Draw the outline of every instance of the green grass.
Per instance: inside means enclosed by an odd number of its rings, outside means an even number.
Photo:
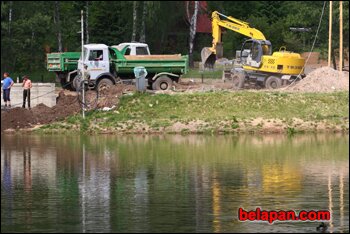
[[[120,120],[133,119],[167,119],[171,116],[175,116],[179,119],[206,119],[213,120],[229,118],[237,119],[241,119],[261,117],[266,118],[283,118],[290,119],[294,117],[309,120],[335,119],[341,117],[348,116],[349,107],[348,102],[349,93],[318,94],[312,94],[265,92],[237,92],[233,93],[225,92],[215,92],[213,93],[203,93],[179,95],[169,95],[165,94],[155,95],[143,94],[136,96],[122,97],[121,104],[119,110],[120,114],[116,115],[112,114],[113,118]],[[108,112],[106,115],[112,115]]]
[[[135,94],[131,96],[123,96],[120,101],[120,105],[118,110],[108,112],[96,111],[88,113],[85,121],[81,122],[81,117],[77,116],[72,116],[67,119],[66,124],[76,125],[80,125],[81,131],[89,131],[89,124],[94,123],[103,129],[108,128],[113,128],[119,125],[127,123],[133,125],[137,123],[144,123],[152,128],[157,129],[169,126],[173,123],[178,121],[186,124],[193,120],[202,120],[209,124],[205,127],[204,131],[210,130],[212,132],[219,128],[223,129],[239,129],[240,123],[243,125],[249,124],[253,119],[260,117],[266,119],[280,119],[284,123],[291,127],[287,129],[289,134],[294,134],[296,130],[292,126],[292,118],[297,118],[307,121],[314,121],[316,122],[325,121],[333,124],[344,125],[344,119],[348,119],[349,115],[349,92],[325,93],[290,93],[268,92],[241,91],[239,92],[222,92],[202,93],[173,95],[163,94],[154,95],[148,94]],[[226,128],[220,121],[225,121],[229,123]],[[260,125],[253,129],[261,129]]]

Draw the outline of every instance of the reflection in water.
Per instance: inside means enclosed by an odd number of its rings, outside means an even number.
[[[332,234],[333,230],[333,209],[332,192],[331,175],[332,174],[329,174],[328,179],[328,189],[329,203],[329,207],[328,209],[330,213],[331,218],[329,222],[330,226],[330,231]]]
[[[85,199],[86,193],[86,180],[85,182],[86,174],[86,155],[85,144],[83,143],[82,147],[83,151],[82,154],[83,158],[82,167],[82,182],[80,185],[80,193],[82,197],[82,232],[85,233],[86,233],[86,197]]]
[[[102,229],[108,232],[110,229],[110,219],[109,221],[110,213],[109,205],[110,201],[110,179],[109,160],[108,153],[109,152],[105,151],[102,160],[99,160],[93,156],[90,156],[89,153],[85,152],[85,144],[83,143],[82,151],[83,159],[82,168],[83,168],[80,179],[79,189],[81,196],[82,202],[82,215],[82,232],[96,232],[100,231],[100,227],[104,227]]]
[[[219,221],[220,215],[220,210],[221,212],[220,203],[220,185],[216,178],[216,176],[214,172],[213,179],[212,191],[213,197],[213,216],[214,214],[213,221],[213,225],[214,231],[215,233],[219,233],[221,232],[220,225],[220,219]]]
[[[23,150],[24,172],[24,179],[25,191],[29,193],[32,188],[32,179],[31,162],[31,152],[30,147],[28,151],[27,151],[25,147]]]
[[[342,226],[345,224],[343,223],[344,217],[344,199],[343,201],[344,190],[343,173],[341,170],[339,178],[340,200],[340,226]]]
[[[1,156],[5,158],[4,159],[4,160],[1,164],[4,168],[2,169],[3,177],[2,175],[1,188],[1,198],[3,201],[3,197],[5,200],[4,205],[1,201],[1,207],[2,211],[4,209],[5,211],[3,216],[3,212],[1,213],[2,221],[1,223],[3,223],[3,217],[5,218],[6,225],[12,225],[12,220],[13,200],[12,182],[11,169],[11,152],[6,149],[8,148],[4,148],[4,156],[3,155],[3,150],[1,154]],[[3,192],[4,189],[4,194]]]
[[[349,232],[349,204],[345,198],[349,195],[348,183],[349,179],[348,136],[326,135],[303,135],[291,138],[284,136],[156,136],[91,136],[13,136],[1,136],[1,231],[30,232],[40,231],[85,232],[139,232],[143,231],[174,232],[246,232],[315,231],[316,223],[280,223],[272,225],[257,223],[237,222],[237,211],[240,206],[250,211],[258,206],[264,209],[303,209],[330,210],[332,215],[329,231],[334,232]]]
[[[26,194],[25,199],[25,208],[26,206],[25,220],[26,224],[31,225],[32,223],[32,196],[31,192],[32,188],[32,179],[31,160],[31,151],[30,146],[28,146],[28,150],[25,145],[22,150],[23,150],[23,168],[24,174],[23,172],[24,180],[24,190]]]

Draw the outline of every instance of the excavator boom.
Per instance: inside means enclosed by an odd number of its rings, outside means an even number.
[[[253,39],[260,40],[266,40],[265,35],[257,29],[249,27],[248,23],[220,13],[215,10],[212,14],[212,34],[213,38],[212,47],[204,47],[201,52],[202,62],[205,67],[213,67],[217,56],[219,59],[223,54],[221,37],[222,31],[222,27],[236,32]],[[223,18],[225,19],[221,19],[220,16]]]

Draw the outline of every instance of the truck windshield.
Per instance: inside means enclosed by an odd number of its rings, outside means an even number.
[[[139,55],[148,55],[149,54],[147,48],[148,47],[136,47],[136,54]]]

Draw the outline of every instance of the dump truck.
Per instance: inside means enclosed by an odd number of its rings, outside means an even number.
[[[47,54],[47,70],[51,72],[55,72],[56,76],[56,80],[61,83],[62,87],[67,88],[72,88],[71,83],[68,83],[67,80],[72,80],[76,76],[76,72],[78,68],[78,61],[80,58],[81,52],[64,52],[60,53],[51,53]],[[112,47],[117,49],[121,51],[126,55],[150,55],[150,51],[148,45],[144,43],[132,42],[127,42],[125,43],[121,43],[117,45],[113,45]]]
[[[149,88],[156,90],[168,90],[172,88],[174,82],[178,82],[182,74],[188,73],[188,55],[175,54],[171,55],[125,55],[125,48],[121,51],[114,47],[109,47],[104,44],[88,44],[84,46],[84,58],[80,57],[77,70],[70,73],[67,77],[66,82],[71,83],[76,90],[80,88],[83,80],[85,80],[88,87],[92,89],[98,88],[98,90],[116,84],[121,81],[134,79],[134,67],[144,67],[147,72],[147,83]]]

